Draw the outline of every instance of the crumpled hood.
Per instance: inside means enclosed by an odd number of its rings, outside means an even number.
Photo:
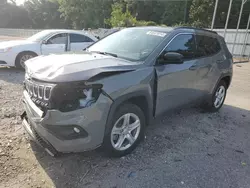
[[[134,63],[123,59],[117,58],[110,56],[102,55],[94,53],[86,52],[82,52],[80,53],[57,54],[53,54],[46,56],[40,56],[27,61],[26,63],[26,71],[30,77],[40,80],[50,82],[67,82],[74,81],[87,80],[94,76],[95,76],[101,73],[110,72],[115,72],[117,71],[122,72],[135,70],[139,63]]]
[[[0,49],[5,48],[13,47],[18,46],[29,44],[35,43],[34,42],[27,40],[13,40],[15,41],[10,41],[0,42]]]

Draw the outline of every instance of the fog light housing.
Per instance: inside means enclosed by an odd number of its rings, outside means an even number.
[[[44,125],[44,126],[48,131],[49,132],[56,137],[61,140],[72,140],[82,138],[84,138],[88,136],[88,133],[81,127],[77,125]]]

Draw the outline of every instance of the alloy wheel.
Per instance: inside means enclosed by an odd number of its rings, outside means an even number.
[[[140,133],[141,127],[141,123],[139,118],[136,114],[130,113],[126,113],[117,120],[114,125],[111,132],[111,143],[114,149],[121,151],[123,151],[131,147],[136,141]]]

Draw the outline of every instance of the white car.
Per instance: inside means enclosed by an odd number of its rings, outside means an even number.
[[[62,53],[68,51],[77,51],[82,50],[98,40],[97,38],[87,33],[82,31],[68,30],[44,30],[24,40],[18,40],[12,41],[0,42],[0,66],[8,66],[12,67],[14,66],[20,68],[24,68],[24,62],[36,56],[43,55],[47,55],[53,53]]]

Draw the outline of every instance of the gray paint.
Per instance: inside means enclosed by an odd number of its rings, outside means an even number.
[[[169,33],[162,42],[149,56],[144,62],[132,62],[117,58],[89,53],[76,54],[56,55],[34,59],[27,64],[27,72],[32,77],[43,81],[56,83],[61,82],[82,81],[103,84],[103,89],[108,96],[101,95],[95,104],[90,107],[66,113],[59,112],[58,110],[48,110],[44,118],[38,118],[33,115],[32,110],[26,100],[25,107],[29,118],[37,122],[35,126],[38,133],[49,141],[58,151],[67,152],[73,152],[86,150],[95,148],[102,144],[105,131],[106,124],[110,124],[117,108],[120,104],[134,97],[145,97],[148,107],[147,115],[149,120],[167,110],[175,108],[191,102],[199,101],[196,99],[201,99],[205,100],[213,91],[219,80],[225,76],[232,76],[232,63],[230,54],[226,54],[225,46],[220,37],[214,33],[205,31],[185,28],[169,30],[169,28],[165,31]],[[162,51],[171,41],[177,34],[186,34],[190,33],[195,35],[200,34],[216,37],[221,41],[222,51],[210,57],[194,59],[186,61],[182,64],[177,64],[157,65],[156,60]],[[69,124],[76,124],[83,127],[89,134],[88,138],[66,141],[59,140],[49,133],[43,128],[42,124],[48,124],[62,126]],[[91,78],[104,72],[112,72],[117,74],[101,77],[91,81]],[[45,62],[45,66],[36,67],[34,63]],[[151,27],[157,30],[163,31],[164,28]],[[57,59],[59,63],[52,61]]]

